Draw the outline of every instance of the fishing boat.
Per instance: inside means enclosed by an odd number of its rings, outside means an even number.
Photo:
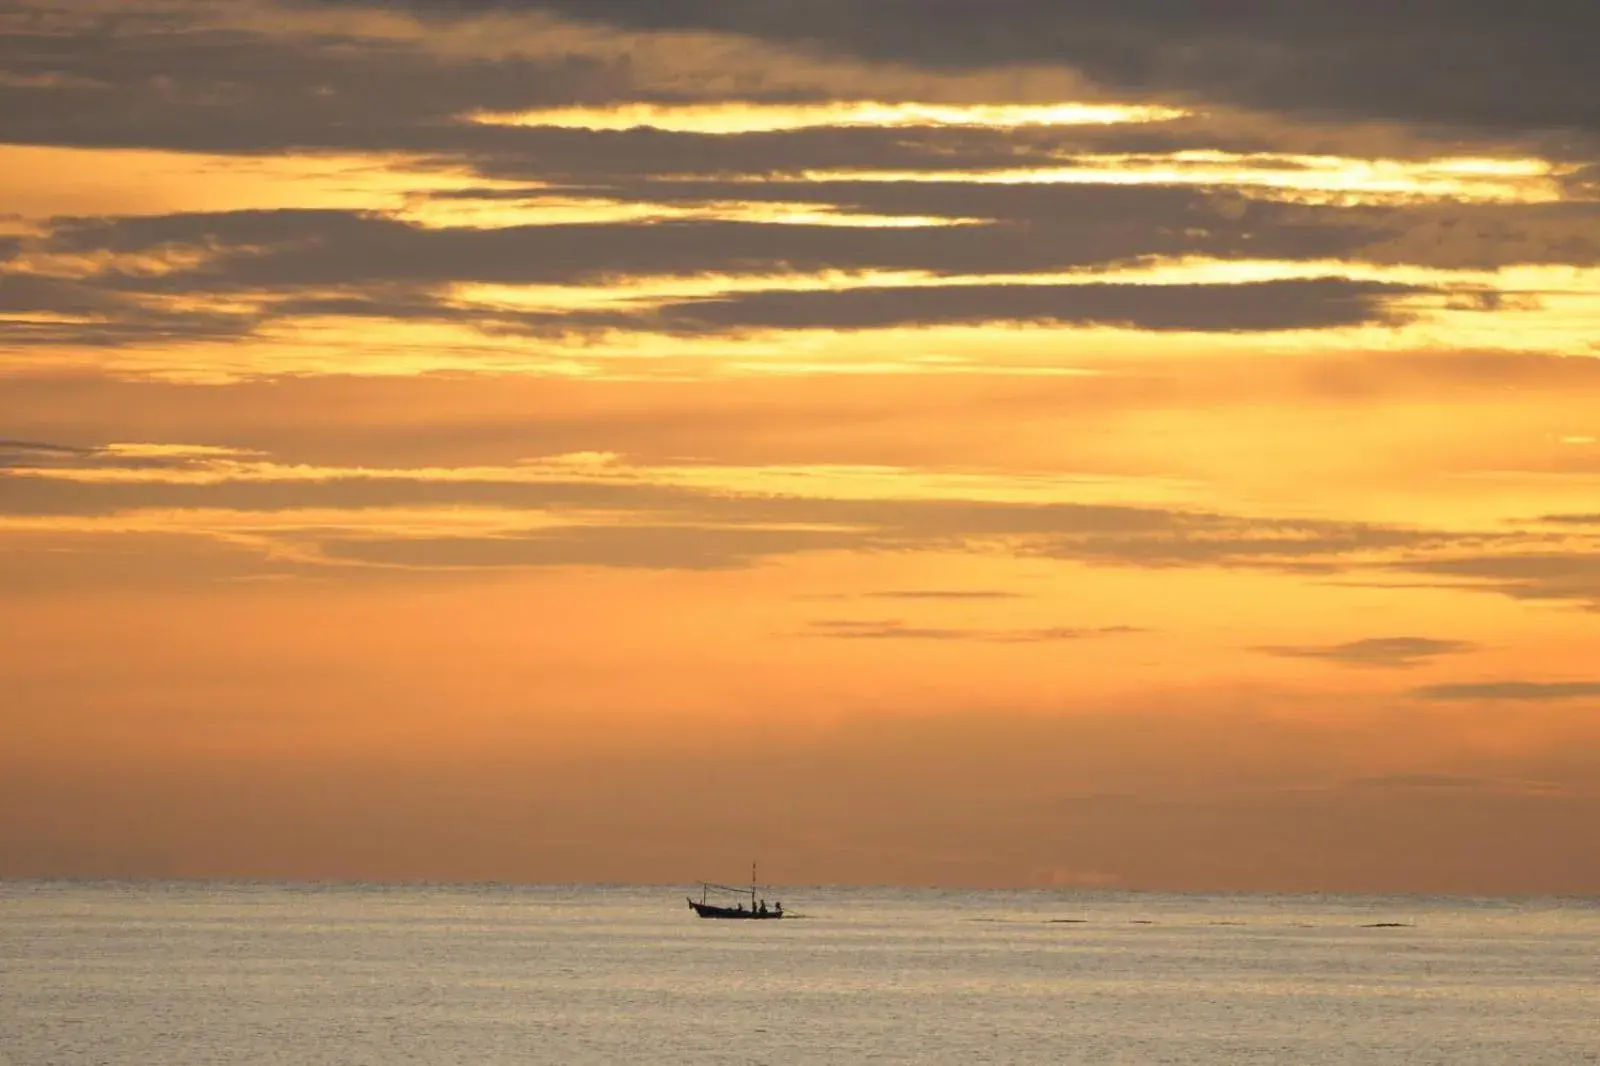
[[[746,889],[706,882],[701,882],[701,897],[698,902],[691,897],[686,897],[689,906],[699,918],[710,919],[763,920],[784,918],[784,913],[781,901],[769,908],[764,899],[757,900],[756,870],[753,863],[750,887]],[[709,895],[714,892],[729,896],[750,896],[748,909],[742,899],[734,905],[710,902]]]

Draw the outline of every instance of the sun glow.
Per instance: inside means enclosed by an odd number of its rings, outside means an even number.
[[[571,453],[531,458],[514,464],[410,467],[340,466],[287,463],[221,446],[143,443],[111,445],[70,465],[15,466],[14,476],[86,484],[222,486],[229,484],[359,483],[384,481],[526,485],[587,483],[632,486],[674,486],[722,496],[783,497],[798,499],[979,501],[994,503],[1048,504],[1067,499],[1093,503],[1170,502],[1198,499],[1202,488],[1198,483],[1163,477],[1048,474],[965,467],[925,469],[879,464],[790,464],[638,463],[605,453]],[[482,515],[516,514],[516,508],[439,508],[447,518],[479,523]],[[616,514],[615,509],[562,507],[563,520]],[[0,528],[34,528],[40,517],[0,517]],[[132,457],[172,460],[143,466],[118,462]],[[158,508],[144,510],[168,520],[187,512]]]
[[[876,228],[916,228],[981,224],[985,220],[973,218],[855,213],[825,203],[721,200],[696,203],[669,203],[589,197],[539,195],[520,200],[412,197],[405,206],[391,213],[393,217],[430,228],[496,228],[513,226],[718,221],[760,224]]]
[[[1156,123],[1188,117],[1192,112],[1165,106],[1070,102],[1049,104],[949,104],[917,102],[838,101],[825,103],[785,104],[727,102],[679,105],[638,103],[599,108],[563,108],[517,112],[475,112],[468,120],[482,124],[618,131],[643,127],[674,132],[727,135],[835,127],[906,128],[940,126],[1005,128]]]
[[[1553,203],[1569,198],[1561,180],[1575,169],[1536,159],[1445,158],[1419,161],[1288,154],[1242,154],[1205,150],[1163,154],[1081,154],[1063,166],[954,171],[936,170],[806,170],[802,176],[809,181],[950,182],[997,185],[1061,184],[1110,185],[1188,185],[1253,190],[1307,202],[1382,203],[1413,199],[1495,203]]]
[[[149,149],[96,149],[27,145],[0,145],[0,202],[8,213],[31,219],[65,216],[146,215],[186,212],[296,209],[401,210],[414,195],[466,189],[528,189],[530,182],[501,180],[475,175],[467,165],[400,153],[308,152],[266,156],[244,156]]]

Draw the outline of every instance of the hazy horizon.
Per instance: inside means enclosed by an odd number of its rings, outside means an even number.
[[[1522,905],[1527,903],[1590,904],[1598,898],[1592,893],[1510,893],[1502,895],[1446,892],[1334,890],[1288,891],[1261,889],[1173,889],[1132,886],[979,886],[889,883],[797,882],[762,882],[756,887],[764,899],[776,889],[841,894],[894,892],[1003,897],[1013,895],[1084,899],[1131,897],[1303,899],[1326,898],[1332,900],[1448,900],[1463,903]],[[164,886],[218,886],[316,891],[367,890],[496,890],[545,892],[663,890],[667,907],[681,908],[684,893],[694,896],[702,882],[696,878],[671,881],[607,881],[533,882],[485,880],[395,880],[373,881],[282,877],[182,876],[124,876],[20,875],[0,877],[0,883],[19,885],[77,884],[144,888]],[[793,899],[788,908],[794,918],[814,916],[800,913],[808,901]],[[749,891],[735,884],[717,886],[730,891]]]

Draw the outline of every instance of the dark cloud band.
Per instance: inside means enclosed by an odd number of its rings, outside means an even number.
[[[1593,6],[1556,0],[1512,6],[1422,0],[1401,4],[1352,5],[1338,0],[1312,0],[1289,5],[1253,0],[1197,5],[1185,0],[1144,0],[1107,5],[1094,0],[993,0],[983,3],[882,0],[866,12],[853,0],[812,0],[806,3],[747,3],[742,0],[619,0],[601,5],[585,0],[525,0],[521,3],[469,3],[463,10],[545,9],[571,17],[650,29],[710,29],[749,34],[780,43],[944,69],[971,69],[1036,64],[1071,66],[1118,90],[1232,103],[1272,110],[1486,127],[1600,129],[1600,78],[1587,45],[1600,35],[1600,14]],[[414,6],[439,14],[464,8],[422,0]]]

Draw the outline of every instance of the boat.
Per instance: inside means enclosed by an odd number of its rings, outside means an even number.
[[[780,919],[785,917],[781,901],[769,908],[764,899],[757,900],[755,868],[753,863],[750,888],[740,888],[701,881],[701,899],[697,901],[691,897],[686,897],[687,903],[697,916],[704,919],[760,920]],[[742,900],[734,905],[710,902],[708,897],[713,892],[740,896],[749,895],[748,909]]]
[[[763,911],[758,908],[754,910],[746,909],[742,903],[733,908],[712,904],[705,901],[698,901],[686,896],[689,907],[701,918],[714,919],[742,919],[749,920],[780,919],[784,917],[781,904]]]

